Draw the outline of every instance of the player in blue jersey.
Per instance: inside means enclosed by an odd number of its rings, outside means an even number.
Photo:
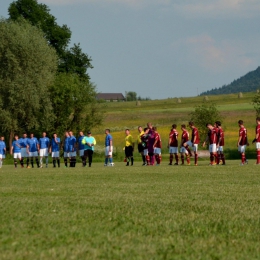
[[[3,156],[2,156],[2,160],[6,158],[6,151],[5,150]],[[5,139],[4,136],[1,136],[1,141],[3,141],[5,143]],[[5,145],[6,145],[6,144]]]
[[[31,163],[32,168],[34,168],[33,158],[34,160],[34,157],[38,168],[40,167],[38,157],[39,147],[39,143],[37,139],[38,138],[35,138],[33,133],[31,133],[30,136],[31,137],[27,139],[27,152],[29,155],[29,156]],[[26,167],[29,168],[29,167],[30,166]]]
[[[25,162],[24,163],[24,158],[28,159],[26,160],[27,168],[29,168],[29,154],[27,152],[27,139],[28,141],[27,134],[25,133],[23,133],[23,137],[19,139],[19,142],[21,146],[21,150],[22,162],[23,166]]]
[[[113,139],[110,133],[110,129],[105,129],[105,135],[106,133],[105,142],[105,162],[104,166],[114,166],[112,155],[113,153]],[[108,163],[109,161],[109,165]]]
[[[70,163],[70,167],[75,167],[76,165],[76,155],[77,145],[76,143],[77,141],[72,131],[69,131],[69,137],[70,135],[69,142],[69,153]]]
[[[70,140],[69,132],[66,131],[65,134],[63,144],[63,154],[65,167],[67,167],[68,163],[69,153],[69,138]]]
[[[42,163],[43,165],[43,157],[45,157],[46,169],[48,166],[48,159],[50,144],[50,139],[46,136],[46,132],[43,132],[42,134],[42,138],[39,139],[40,159],[40,168],[43,168]]]
[[[19,139],[18,135],[15,135],[14,138],[15,139],[12,143],[12,146],[10,152],[11,156],[13,153],[14,163],[15,168],[17,168],[17,159],[19,160],[22,168],[23,168],[23,163],[21,153],[21,149],[22,147],[19,141]]]
[[[0,140],[0,169],[2,166],[3,155],[6,153],[6,146],[4,140],[3,142],[1,138]]]
[[[60,138],[56,136],[58,135],[55,133],[54,132],[53,137],[51,141],[50,151],[52,155],[53,166],[55,169],[56,165],[56,160],[59,168],[60,166]]]
[[[84,160],[83,165],[86,166],[86,161],[88,157],[89,167],[91,167],[92,162],[92,158],[94,150],[94,145],[96,145],[96,141],[94,137],[92,136],[90,131],[88,131],[87,136],[84,137],[82,141],[82,144],[84,144]]]
[[[85,166],[83,165],[84,157],[84,145],[82,143],[83,137],[84,139],[84,135],[83,131],[80,131],[79,134],[79,136],[77,140],[78,147],[76,148],[78,148],[79,156],[81,157],[82,161],[82,166]]]

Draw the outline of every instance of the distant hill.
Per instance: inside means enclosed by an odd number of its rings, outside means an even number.
[[[260,67],[259,67],[255,70],[250,72],[229,84],[230,85],[225,85],[219,88],[217,88],[204,92],[201,93],[200,96],[207,95],[209,95],[230,94],[242,92],[251,92],[255,91],[260,88]]]

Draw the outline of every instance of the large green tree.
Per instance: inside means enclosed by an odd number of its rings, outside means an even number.
[[[51,114],[52,108],[49,96],[48,86],[52,84],[55,77],[57,66],[57,56],[55,50],[48,45],[41,31],[24,20],[21,20],[16,22],[4,20],[0,20],[0,94],[0,119],[1,123],[0,127],[2,131],[8,132],[11,140],[14,131],[20,131],[43,128],[47,130],[51,128]]]
[[[67,73],[60,73],[56,76],[54,84],[49,87],[49,90],[53,107],[53,110],[56,116],[55,121],[53,125],[54,129],[57,133],[62,134],[66,129],[69,130],[70,129],[77,132],[81,130],[85,131],[95,126],[100,124],[102,120],[102,114],[98,106],[96,99],[96,95],[95,86],[87,80],[85,81],[81,79],[79,75],[75,74]]]

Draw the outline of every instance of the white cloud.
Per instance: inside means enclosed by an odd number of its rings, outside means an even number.
[[[213,38],[208,35],[200,35],[198,36],[187,38],[184,44],[186,45],[188,51],[189,59],[195,60],[200,66],[210,70],[218,71],[219,72],[227,69],[233,66],[237,66],[240,68],[247,68],[257,63],[253,57],[249,57],[245,52],[246,48],[243,44],[239,45],[234,41],[224,41],[216,42]]]

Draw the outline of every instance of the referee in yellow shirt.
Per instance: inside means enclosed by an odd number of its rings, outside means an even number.
[[[134,140],[132,136],[130,135],[130,131],[131,130],[127,129],[125,131],[126,136],[125,139],[125,156],[127,160],[127,162],[126,166],[129,166],[129,162],[131,159],[131,166],[132,166],[134,161],[133,157],[134,145]]]

